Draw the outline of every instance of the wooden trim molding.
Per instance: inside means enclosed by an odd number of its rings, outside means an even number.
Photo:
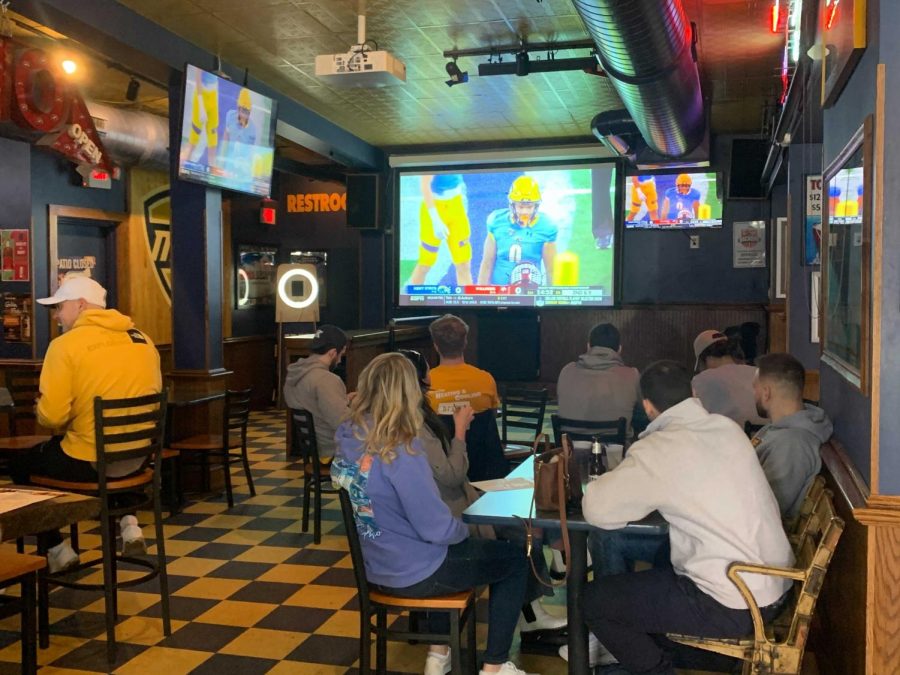
[[[870,494],[869,489],[864,480],[855,467],[841,444],[837,439],[833,438],[821,446],[820,453],[824,467],[831,474],[839,491],[841,496],[854,511],[866,508]]]
[[[885,101],[885,64],[877,64],[876,75],[876,102],[875,106],[873,202],[871,261],[871,298],[872,306],[869,341],[871,352],[870,379],[871,384],[870,459],[870,475],[873,494],[879,494],[880,460],[880,414],[881,410],[880,395],[881,344],[883,257],[884,181]]]

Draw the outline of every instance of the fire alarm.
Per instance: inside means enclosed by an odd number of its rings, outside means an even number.
[[[267,225],[276,225],[277,203],[274,199],[264,198],[261,203],[260,214],[260,223]]]

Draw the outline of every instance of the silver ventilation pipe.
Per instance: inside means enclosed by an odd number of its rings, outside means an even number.
[[[650,148],[664,156],[679,157],[688,153],[700,143],[705,133],[705,117],[698,72],[693,51],[693,34],[680,0],[572,0],[597,46],[600,63]]]
[[[87,100],[88,110],[95,123],[104,148],[117,165],[128,166],[140,165],[144,167],[169,170],[169,120],[163,117],[144,112],[121,109]]]

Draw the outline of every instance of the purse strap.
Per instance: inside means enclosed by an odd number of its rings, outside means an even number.
[[[534,576],[541,585],[553,588],[562,586],[567,583],[571,565],[571,553],[566,510],[566,483],[568,479],[568,462],[571,449],[567,433],[562,435],[562,450],[559,454],[561,465],[561,470],[557,471],[557,480],[560,527],[565,559],[565,574],[562,580],[546,582],[540,575],[535,565],[531,554],[533,546],[533,517],[535,504],[534,487],[527,520],[523,520],[526,536],[526,553]],[[533,461],[537,462],[539,442],[543,439],[546,451],[550,450],[549,438],[546,434],[542,434],[534,441],[533,452]]]

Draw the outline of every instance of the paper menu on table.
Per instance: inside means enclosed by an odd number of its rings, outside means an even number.
[[[529,489],[533,488],[533,481],[522,477],[516,477],[514,478],[505,478],[479,481],[471,483],[475,488],[484,492],[524,489]]]
[[[6,513],[23,507],[59,496],[59,492],[6,488],[0,488],[0,513]]]

